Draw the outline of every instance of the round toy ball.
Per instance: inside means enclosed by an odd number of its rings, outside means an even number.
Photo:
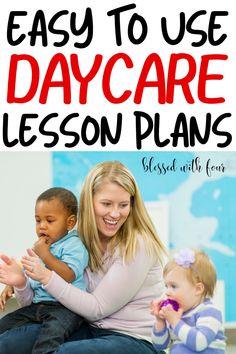
[[[179,307],[178,301],[177,303],[175,300],[169,299],[167,299],[165,300],[161,303],[161,308],[170,304],[172,305],[172,306],[175,311],[178,311]]]

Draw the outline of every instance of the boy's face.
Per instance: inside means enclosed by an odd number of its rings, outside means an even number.
[[[166,287],[166,296],[171,299],[177,301],[184,312],[190,309],[195,307],[201,303],[202,299],[202,283],[192,284],[187,277],[186,271],[187,270],[180,266],[177,266],[170,271],[170,272],[165,275],[164,279]]]
[[[56,198],[49,200],[42,200],[37,202],[35,208],[36,232],[39,237],[48,237],[52,243],[57,241],[67,234],[68,230],[68,214],[61,201]]]

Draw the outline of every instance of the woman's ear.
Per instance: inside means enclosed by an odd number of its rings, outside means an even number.
[[[202,282],[198,282],[196,285],[196,295],[202,295],[204,292],[205,288],[203,283]]]
[[[77,221],[77,219],[76,215],[72,214],[74,215],[70,215],[67,220],[67,230],[69,231],[73,229]]]

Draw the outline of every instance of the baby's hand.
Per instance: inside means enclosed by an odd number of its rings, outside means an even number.
[[[156,318],[155,329],[158,331],[162,331],[166,326],[166,322],[164,318],[161,313],[161,304],[163,300],[153,300],[150,304],[150,310],[151,314],[155,316]]]
[[[183,311],[180,307],[176,312],[173,308],[171,304],[167,304],[169,305],[162,307],[160,311],[160,315],[161,317],[166,319],[169,324],[174,328],[176,328],[175,327],[181,318],[183,313]]]
[[[32,248],[33,250],[37,255],[39,257],[43,260],[50,252],[51,241],[50,241],[49,237],[45,236],[41,236],[34,244],[33,248]]]
[[[161,304],[163,300],[153,300],[150,304],[150,311],[152,315],[156,316],[156,318],[160,318],[163,319],[163,317],[160,312],[161,308]]]
[[[13,296],[14,291],[12,286],[8,286],[8,284],[2,291],[0,297],[0,310],[4,311],[5,309],[6,304],[9,299]]]

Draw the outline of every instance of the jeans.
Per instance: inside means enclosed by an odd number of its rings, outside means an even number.
[[[84,322],[83,322],[78,331],[73,334],[66,343],[62,344],[55,353],[60,354],[134,354],[164,354],[164,351],[157,351],[152,344],[144,340],[139,339],[123,334],[112,331],[94,327]],[[30,354],[35,340],[40,330],[40,325],[33,324],[35,325],[25,326],[6,332],[0,336],[0,354]]]
[[[2,339],[5,335],[9,338],[14,341],[11,345],[13,345],[15,352],[19,352],[22,349],[17,346],[23,344],[15,342],[15,336],[14,333],[17,333],[17,329],[27,326],[27,329],[30,329],[30,325],[37,323],[41,324],[33,343],[31,350],[32,354],[47,354],[52,353],[77,329],[82,320],[80,317],[57,302],[49,301],[45,302],[35,303],[17,310],[7,315],[0,320],[0,343],[2,343]],[[0,353],[6,353],[0,345]],[[28,336],[24,338],[28,341]]]

